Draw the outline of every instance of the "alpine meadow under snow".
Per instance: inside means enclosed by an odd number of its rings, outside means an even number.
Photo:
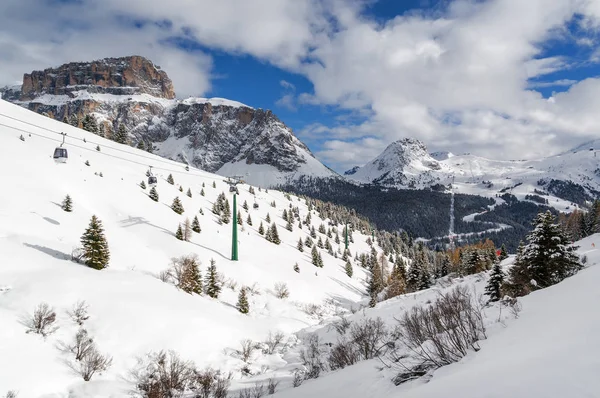
[[[238,229],[239,261],[230,261],[233,218],[215,208],[231,209],[232,195],[224,178],[111,141],[0,100],[0,176],[4,185],[0,201],[0,395],[12,390],[21,398],[101,398],[134,396],[141,387],[139,375],[149,370],[146,354],[175,351],[183,361],[193,361],[198,373],[210,366],[231,384],[228,398],[258,398],[275,390],[275,397],[476,397],[596,397],[599,393],[600,317],[596,308],[600,299],[600,233],[578,241],[577,258],[586,258],[585,269],[561,282],[518,299],[488,303],[483,295],[491,273],[516,267],[514,256],[503,260],[500,267],[467,276],[448,275],[437,279],[431,287],[375,303],[382,289],[368,296],[376,275],[358,264],[357,254],[372,253],[387,261],[379,230],[375,245],[368,231],[352,230],[351,261],[342,260],[344,225],[321,219],[302,197],[238,184],[237,207],[241,221]],[[475,338],[458,343],[463,354],[450,360],[424,359],[397,343],[408,336],[397,331],[398,321],[421,309],[426,312],[446,299],[473,320],[467,335]],[[323,263],[320,267],[309,247],[298,251],[298,240],[305,241],[312,234],[333,247],[316,249]],[[144,395],[150,397],[217,397],[214,388],[209,396],[172,384],[168,394]],[[409,266],[406,278],[430,286],[431,276],[424,281],[403,253],[394,260]],[[60,132],[66,133],[67,163],[56,163],[51,156],[61,140]],[[82,244],[95,246],[94,259],[73,260]],[[150,166],[159,183],[150,188],[147,172]],[[309,214],[316,232],[302,223]],[[419,247],[423,262],[433,253]],[[109,251],[98,239],[102,228]],[[167,275],[174,258],[180,266]],[[347,349],[352,340],[361,350]],[[284,209],[290,221],[283,220]]]

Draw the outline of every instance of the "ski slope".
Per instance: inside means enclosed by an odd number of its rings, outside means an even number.
[[[151,351],[173,349],[202,368],[209,366],[234,374],[232,390],[249,381],[241,376],[242,360],[231,353],[243,338],[263,342],[270,331],[283,331],[290,349],[298,344],[295,332],[318,323],[322,320],[302,310],[308,304],[320,305],[324,317],[362,305],[365,272],[355,266],[353,279],[345,275],[343,262],[322,251],[324,269],[311,265],[310,250],[299,252],[295,243],[308,235],[308,228],[298,229],[296,220],[293,232],[287,231],[281,213],[288,205],[299,206],[302,220],[308,212],[305,203],[293,195],[291,203],[281,192],[261,190],[252,195],[245,184],[239,186],[238,206],[244,220],[244,229],[239,231],[239,261],[231,262],[231,224],[220,225],[210,209],[218,194],[225,191],[231,204],[232,198],[222,177],[185,166],[102,138],[0,100],[0,178],[2,185],[0,199],[0,395],[15,389],[21,398],[82,397],[123,397],[132,388],[126,378],[137,357]],[[58,341],[70,341],[78,328],[65,313],[78,299],[89,303],[90,319],[84,324],[101,351],[113,356],[113,366],[87,383],[63,364],[67,357],[56,348]],[[187,294],[155,277],[169,267],[171,258],[193,253],[199,256],[203,277],[212,258],[229,286],[237,284],[236,291],[225,286],[219,299]],[[109,269],[97,271],[69,260],[93,214],[103,222],[111,254]],[[27,332],[20,320],[42,302],[50,304],[57,312],[58,331],[46,338]],[[269,356],[259,355],[252,360],[251,371],[268,375],[286,368],[289,359],[283,351]],[[187,243],[173,237],[179,222],[198,216],[202,230]],[[250,296],[250,315],[241,315],[235,307],[240,286],[256,284],[260,294]],[[268,242],[256,231],[268,213],[277,226],[282,243],[278,245]],[[158,179],[159,203],[152,201],[139,185],[150,165]],[[61,139],[59,132],[65,132],[69,158],[67,164],[55,164],[51,155]],[[272,294],[274,283],[287,282],[291,296],[283,301]],[[351,252],[368,252],[366,238],[355,231]],[[59,205],[67,193],[73,198],[73,213],[64,212]],[[174,197],[180,197],[186,212],[180,216],[170,209]],[[322,221],[313,213],[312,222],[316,229]],[[174,176],[175,186],[165,182],[169,174]],[[248,213],[252,217],[253,227],[245,223]],[[240,208],[245,200],[249,206],[249,213]],[[298,274],[292,269],[295,263],[301,268]],[[193,192],[192,199],[185,195],[188,188]],[[203,183],[206,196],[200,195]]]
[[[396,372],[387,368],[377,359],[361,362],[349,367],[326,374],[318,379],[305,381],[300,388],[287,389],[278,394],[278,398],[324,397],[333,398],[375,397],[398,398],[429,398],[450,397],[473,398],[587,398],[600,397],[600,382],[598,375],[600,368],[600,314],[598,310],[600,299],[600,233],[577,242],[579,254],[588,256],[588,267],[576,275],[552,287],[535,292],[521,299],[522,309],[517,318],[505,307],[501,310],[497,304],[484,310],[488,338],[480,342],[480,351],[471,353],[458,362],[441,368],[419,379],[395,387],[391,380]],[[438,293],[452,288],[439,284],[431,289],[398,297],[379,304],[375,307],[348,317],[352,322],[364,318],[380,317],[389,325],[395,325],[395,319],[415,305],[425,305],[435,299]],[[473,275],[454,282],[464,284],[478,294],[483,293],[487,278],[483,275]],[[335,331],[325,327],[317,327],[312,330],[321,336],[322,341],[336,343]],[[511,258],[504,262],[505,267],[510,266]]]

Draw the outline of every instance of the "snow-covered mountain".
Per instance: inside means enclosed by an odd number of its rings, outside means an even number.
[[[128,373],[136,364],[136,359],[150,351],[173,349],[202,369],[207,365],[233,375],[232,390],[255,383],[256,377],[283,377],[290,383],[290,369],[298,360],[298,339],[294,333],[335,314],[363,305],[365,270],[356,265],[353,277],[347,277],[338,248],[344,245],[316,231],[320,240],[332,243],[336,257],[320,249],[325,267],[311,265],[311,248],[300,252],[296,247],[299,239],[306,240],[311,230],[305,225],[300,229],[296,218],[292,231],[287,230],[281,213],[296,206],[303,221],[309,212],[304,200],[274,190],[251,190],[249,184],[238,185],[237,205],[243,221],[238,233],[239,261],[230,261],[232,224],[221,224],[210,209],[223,191],[231,204],[232,196],[222,177],[175,162],[89,133],[0,100],[0,177],[3,184],[0,205],[0,396],[13,389],[23,398],[53,397],[102,398],[127,396],[133,387]],[[65,312],[79,299],[88,302],[90,318],[83,324],[101,351],[114,357],[110,369],[86,383],[64,363],[72,357],[56,348],[60,341],[70,342],[79,328]],[[215,262],[224,287],[218,299],[183,292],[156,277],[170,266],[172,257],[197,254],[203,278],[212,258]],[[94,214],[102,221],[110,251],[109,268],[99,271],[71,261],[71,255]],[[38,334],[27,334],[23,320],[43,301],[55,309],[58,331],[44,339]],[[244,338],[260,343],[277,330],[285,334],[278,349],[268,356],[257,349],[246,364],[236,352]],[[197,215],[201,229],[189,242],[177,240],[174,234],[179,224]],[[235,307],[241,286],[253,287],[249,315],[242,315]],[[158,203],[148,197],[149,188],[139,187],[150,165],[157,180]],[[261,226],[268,227],[267,216],[276,224],[282,244],[269,243],[258,231]],[[61,140],[60,131],[66,132],[67,163],[57,165],[51,156]],[[351,254],[370,252],[366,237],[354,230]],[[329,218],[322,219],[312,210],[311,225],[317,230],[322,222],[328,230],[336,225]],[[286,283],[290,297],[280,299],[275,296],[276,283]],[[64,212],[59,205],[68,193],[73,200],[73,212]],[[185,211],[181,216],[169,207],[178,196]],[[173,186],[165,180],[170,174],[175,178]],[[338,223],[337,230],[342,237],[342,226]]]
[[[453,185],[454,189],[460,192],[492,197],[506,193],[510,193],[523,200],[528,195],[540,195],[561,210],[567,210],[571,202],[579,203],[600,196],[600,140],[589,142],[561,154],[534,160],[514,160],[502,161],[488,159],[471,154],[455,155],[447,153],[428,153],[425,144],[415,139],[404,139],[391,144],[379,156],[347,177],[361,183],[371,183],[402,188],[421,188],[447,186]]]
[[[121,58],[111,58],[85,63],[73,63],[24,75],[23,86],[7,87],[2,90],[2,98],[57,120],[68,120],[74,116],[79,119],[80,127],[85,115],[92,114],[108,138],[122,125],[126,127],[132,144],[151,147],[161,156],[186,162],[201,169],[223,175],[242,175],[247,182],[264,186],[274,185],[306,175],[317,177],[330,177],[336,174],[317,160],[306,146],[269,110],[255,109],[238,102],[220,98],[200,98],[176,99],[173,85],[165,72],[144,57],[133,56]]]

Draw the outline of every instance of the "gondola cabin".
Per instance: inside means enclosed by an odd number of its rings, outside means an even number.
[[[148,177],[148,184],[152,186],[156,185],[157,183],[157,177],[153,176],[149,176],[151,177]]]
[[[68,158],[68,152],[66,148],[60,147],[56,147],[54,151],[54,153],[53,158],[56,163],[66,163]]]

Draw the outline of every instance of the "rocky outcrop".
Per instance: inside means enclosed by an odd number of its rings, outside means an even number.
[[[85,90],[92,93],[103,93],[129,95],[145,93],[156,97],[170,99],[175,98],[173,84],[165,72],[161,70],[150,61],[140,56],[132,56],[120,58],[108,58],[87,63],[69,63],[56,68],[51,68],[24,74],[19,101],[30,101],[44,94],[59,95],[71,95],[74,91]]]

